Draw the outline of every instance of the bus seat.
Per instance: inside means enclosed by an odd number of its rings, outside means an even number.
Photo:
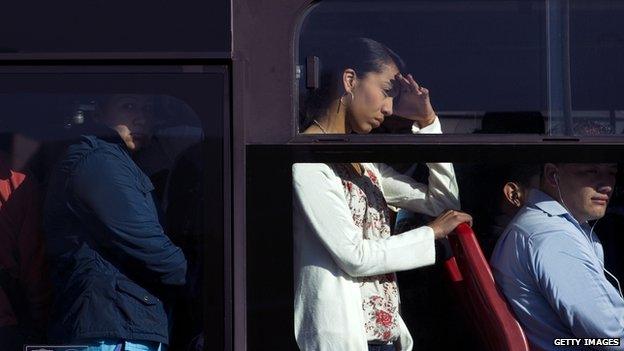
[[[449,237],[454,256],[445,262],[445,266],[450,278],[451,283],[459,294],[460,299],[486,347],[491,351],[507,350],[512,351],[530,351],[529,347],[523,330],[496,285],[488,263],[484,256],[474,233],[470,226],[464,223],[459,225]]]

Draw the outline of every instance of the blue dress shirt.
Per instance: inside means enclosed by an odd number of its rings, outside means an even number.
[[[533,189],[530,193],[526,204],[512,220],[498,241],[491,259],[491,264],[496,281],[510,304],[525,332],[533,350],[564,350],[573,348],[554,345],[554,338],[620,338],[620,346],[612,347],[597,346],[602,350],[624,350],[624,300],[616,289],[605,277],[603,251],[602,246],[587,223],[580,223],[558,202],[543,192]],[[576,349],[591,349],[588,345]]]

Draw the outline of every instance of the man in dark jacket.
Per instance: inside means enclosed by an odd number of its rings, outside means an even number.
[[[113,131],[113,136],[83,136],[79,142],[70,146],[64,158],[51,177],[44,213],[44,225],[56,294],[49,335],[53,342],[90,345],[96,350],[123,349],[159,350],[168,343],[167,297],[176,287],[185,284],[186,260],[181,250],[171,242],[160,224],[157,208],[152,196],[153,185],[132,159],[132,154],[148,143],[151,137],[152,97],[142,95],[113,95],[103,101],[97,119]]]

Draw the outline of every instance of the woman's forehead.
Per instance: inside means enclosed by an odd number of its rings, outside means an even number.
[[[383,65],[383,69],[381,73],[385,78],[388,78],[393,79],[396,75],[400,73],[399,68],[398,70],[397,66],[393,63],[389,64],[385,64]]]
[[[384,64],[381,71],[379,72],[371,72],[367,74],[367,76],[373,78],[373,79],[385,82],[394,80],[395,76],[399,73],[400,73],[396,65],[392,64]]]

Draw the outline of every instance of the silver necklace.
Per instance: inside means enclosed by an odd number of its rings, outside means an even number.
[[[320,123],[315,119],[313,121],[314,125],[315,124],[320,128],[323,133],[323,134],[327,134],[326,130],[322,127]]]

